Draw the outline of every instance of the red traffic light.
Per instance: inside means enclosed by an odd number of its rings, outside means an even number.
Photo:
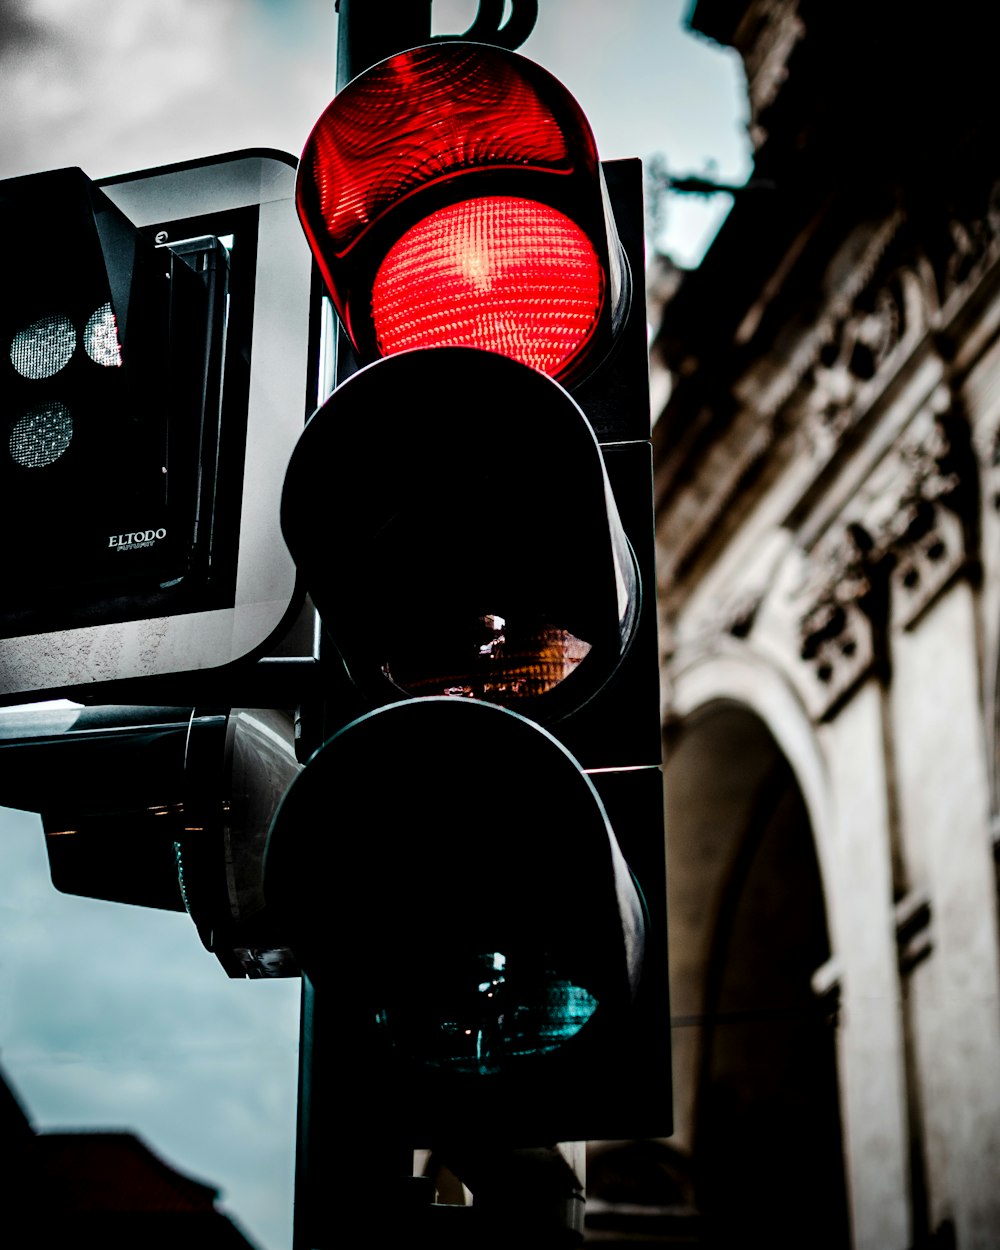
[[[470,346],[501,353],[564,380],[586,371],[605,353],[628,308],[627,267],[607,202],[593,134],[576,101],[552,75],[521,56],[494,47],[456,42],[417,48],[388,58],[351,82],[327,107],[307,142],[299,167],[297,202],[302,225],[344,325],[363,362],[419,347]]]

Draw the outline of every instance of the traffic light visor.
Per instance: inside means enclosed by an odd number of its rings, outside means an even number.
[[[608,206],[593,134],[576,101],[554,77],[522,56],[485,45],[445,42],[397,54],[360,75],[335,97],[313,129],[300,162],[296,199],[303,226],[345,328],[364,361],[414,347],[463,345],[501,352],[559,378],[574,375],[610,337],[623,315],[627,286],[625,263]]]

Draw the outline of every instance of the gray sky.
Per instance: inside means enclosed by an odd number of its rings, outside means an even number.
[[[0,810],[0,1063],[37,1128],[103,1128],[136,1130],[150,1148],[183,1173],[222,1188],[221,1204],[263,1250],[287,1250],[290,1240],[296,1097],[299,981],[231,981],[203,947],[187,915],[141,909],[58,894],[51,886],[40,820],[36,815]]]
[[[286,1250],[290,1244],[299,983],[231,982],[202,947],[188,918],[57,895],[50,885],[39,819],[0,809],[0,1060],[37,1126],[133,1128],[172,1165],[222,1188],[222,1202],[263,1250]],[[248,147],[274,147],[297,155],[332,91],[336,26],[332,0],[3,0],[0,4],[0,178],[74,164],[96,178]],[[591,118],[602,158],[663,155],[673,173],[712,171],[721,180],[740,182],[750,173],[741,72],[735,57],[682,30],[681,0],[540,0],[539,24],[521,51],[561,78]],[[682,264],[696,264],[726,205],[671,197],[662,244]],[[436,32],[459,32],[471,21],[475,0],[436,0]]]
[[[333,90],[336,36],[333,0],[2,0],[0,20],[0,177],[74,164],[95,178],[247,147],[273,147],[297,156]],[[520,51],[557,75],[577,98],[593,124],[602,158],[665,156],[670,171],[694,174],[711,168],[722,181],[741,182],[750,173],[741,67],[735,54],[681,29],[689,0],[540,0],[538,24]],[[726,206],[725,201],[673,196],[662,243],[680,263],[695,264]],[[434,0],[435,32],[460,33],[475,14],[475,0]]]

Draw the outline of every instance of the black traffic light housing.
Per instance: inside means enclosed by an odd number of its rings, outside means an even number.
[[[626,1026],[641,973],[647,925],[640,896],[595,788],[573,758],[554,738],[515,712],[476,700],[441,697],[401,702],[376,710],[334,734],[291,785],[276,816],[266,862],[264,891],[319,994],[330,995],[337,1005],[337,1034],[328,1061],[376,1115],[383,1112],[393,1131],[421,1146],[484,1138],[516,1144],[593,1136],[621,1136],[637,1112],[618,1079],[586,1088],[598,1069],[622,1073],[634,1057]]]
[[[264,893],[281,916],[314,992],[318,1037],[308,1048],[304,1158],[322,1153],[323,1122],[346,1113],[345,1089],[360,1095],[371,1130],[412,1146],[537,1146],[570,1139],[668,1135],[672,1126],[649,406],[643,298],[625,275],[643,273],[640,164],[599,165],[585,118],[543,71],[500,49],[445,43],[391,57],[342,90],[316,126],[299,166],[298,203],[304,229],[346,328],[336,390],[307,424],[289,464],[282,504],[282,531],[321,619],[327,689],[312,756],[277,812],[268,845]],[[538,316],[559,336],[573,320],[559,300],[560,235],[529,227],[512,247],[508,218],[484,208],[494,196],[553,205],[587,237],[601,269],[602,308],[565,355],[534,355]],[[559,985],[582,985],[599,1010],[543,1053],[511,1039],[517,1029],[488,996],[509,995],[515,1020],[533,1018],[515,987],[517,965],[536,994],[550,964],[574,969]],[[511,139],[499,158],[478,160],[515,80],[556,129],[567,118],[565,168],[542,168]],[[416,238],[411,263],[431,276],[400,297],[416,329],[403,350],[371,326],[385,256]],[[452,230],[425,253],[421,221],[439,222],[450,204],[470,205],[475,228]],[[487,294],[479,314],[466,316],[479,297],[451,285],[456,272]]]
[[[362,363],[408,348],[453,345],[479,346],[511,355],[565,381],[586,375],[608,350],[629,306],[630,276],[615,229],[592,131],[576,100],[552,74],[515,53],[483,44],[443,41],[397,53],[360,74],[335,96],[310,134],[299,165],[297,204],[304,231],[347,334]]]
[[[577,712],[605,685],[633,644],[639,613],[638,573],[591,426],[567,392],[545,375],[506,357],[472,348],[451,347],[401,353],[353,374],[309,422],[292,456],[286,480],[282,523],[289,548],[351,676],[373,706],[408,697],[451,693],[513,705],[548,726]]]
[[[5,405],[0,452],[0,523],[5,534],[2,635],[35,634],[115,616],[126,617],[188,594],[191,577],[206,564],[210,537],[206,461],[211,445],[212,374],[217,410],[227,256],[217,238],[192,239],[182,251],[159,248],[136,228],[106,194],[79,169],[63,169],[0,182],[0,223],[9,242],[0,326],[6,350],[0,359]]]
[[[278,503],[286,459],[319,394],[320,294],[294,209],[295,159],[272,151],[243,151],[93,182],[78,170],[53,171],[0,182],[0,218],[9,246],[0,306],[0,386],[5,402],[0,427],[0,515],[7,537],[0,616],[0,703],[57,695],[104,704],[247,703],[256,701],[254,660],[273,651],[300,609],[293,565],[277,530]]]
[[[294,160],[279,152],[235,153],[94,182],[76,168],[0,181],[0,218],[10,245],[0,312],[0,378],[5,402],[0,432],[0,513],[7,535],[0,606],[0,702],[62,694],[87,703],[0,708],[0,802],[41,814],[53,883],[65,893],[190,912],[204,942],[231,976],[296,976],[299,970],[270,923],[259,888],[263,845],[274,804],[297,768],[292,713],[231,706],[258,693],[253,660],[298,611],[294,569],[276,528],[284,462],[318,394],[319,294],[294,212]],[[281,707],[295,702],[293,693],[277,691]],[[230,672],[238,661],[244,685]]]

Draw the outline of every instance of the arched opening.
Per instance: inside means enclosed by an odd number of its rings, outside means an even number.
[[[693,713],[672,733],[666,754],[665,777],[674,1069],[677,1092],[677,1144],[689,1151],[695,1200],[710,1244],[734,1244],[751,1230],[770,1247],[842,1248],[849,1244],[835,1052],[836,1001],[813,990],[813,974],[830,960],[830,947],[822,883],[807,808],[791,767],[761,719],[741,705],[716,700]]]

